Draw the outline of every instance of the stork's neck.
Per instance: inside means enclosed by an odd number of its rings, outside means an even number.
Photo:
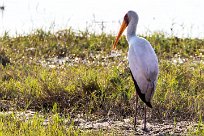
[[[127,32],[127,38],[129,41],[131,37],[135,37],[136,35],[136,31],[138,20],[134,18],[132,18],[129,23],[128,25]]]

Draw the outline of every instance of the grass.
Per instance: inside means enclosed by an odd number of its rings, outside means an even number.
[[[0,38],[0,62],[5,65],[0,65],[0,97],[1,111],[19,111],[31,109],[37,112],[42,112],[45,114],[52,113],[54,104],[57,104],[56,113],[50,116],[58,118],[58,113],[66,115],[68,114],[74,117],[78,114],[82,113],[87,116],[94,116],[98,118],[106,116],[111,109],[112,115],[118,118],[130,117],[134,115],[134,97],[135,89],[130,75],[126,58],[128,48],[126,40],[124,36],[119,42],[118,49],[121,55],[114,58],[110,57],[111,46],[115,38],[115,36],[103,34],[98,35],[90,32],[73,32],[72,28],[54,33],[37,30],[29,35],[12,37],[7,34]],[[159,58],[160,71],[157,88],[153,100],[153,108],[149,113],[152,120],[157,119],[187,120],[188,119],[197,121],[201,120],[195,134],[203,134],[203,130],[204,110],[204,69],[203,60],[204,40],[200,39],[168,37],[160,33],[155,33],[148,36],[143,36],[151,42]],[[0,120],[0,128],[2,135],[75,135],[70,132],[76,133],[76,135],[81,134],[80,130],[74,128],[74,125],[67,125],[62,123],[58,120],[51,125],[45,126],[41,125],[45,118],[37,115],[31,120],[25,121],[15,118],[15,114],[10,116],[2,116]],[[69,59],[63,64],[50,61],[50,58],[62,59],[66,57]],[[142,102],[140,105],[140,117],[142,114]],[[184,63],[179,63],[178,59],[184,61]],[[42,61],[46,64],[42,66]],[[173,60],[177,60],[175,64]]]

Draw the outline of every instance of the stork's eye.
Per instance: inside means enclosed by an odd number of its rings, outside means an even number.
[[[128,26],[129,22],[129,18],[127,13],[124,17],[124,19]]]

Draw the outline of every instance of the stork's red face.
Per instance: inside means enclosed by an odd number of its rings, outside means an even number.
[[[124,17],[124,19],[120,28],[119,32],[113,45],[113,49],[115,50],[116,48],[117,42],[118,44],[119,39],[121,36],[123,32],[128,25],[129,23],[129,18],[127,13]]]

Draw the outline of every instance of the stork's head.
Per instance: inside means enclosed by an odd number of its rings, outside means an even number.
[[[130,23],[132,19],[133,20],[135,21],[133,22],[137,24],[139,19],[139,18],[136,12],[132,11],[128,11],[125,15],[119,31],[119,32],[113,45],[113,49],[116,49],[116,46],[119,40],[119,39],[126,28]]]

